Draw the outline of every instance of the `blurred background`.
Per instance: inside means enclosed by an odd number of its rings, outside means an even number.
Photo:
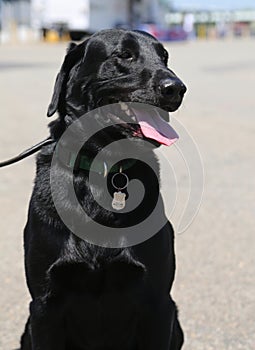
[[[48,136],[46,110],[51,97],[54,81],[66,51],[67,43],[70,39],[79,40],[100,29],[118,27],[144,29],[159,38],[170,53],[170,66],[189,87],[183,105],[174,115],[195,141],[202,157],[205,174],[205,186],[202,204],[199,212],[192,224],[183,234],[176,236],[177,270],[173,293],[178,306],[181,321],[185,334],[184,350],[255,350],[255,256],[254,252],[255,234],[255,165],[254,160],[255,108],[254,88],[255,82],[255,0],[216,0],[212,1],[200,0],[74,0],[70,1],[62,0],[0,0],[0,160],[7,159]],[[17,349],[28,313],[29,296],[26,285],[23,263],[23,238],[22,231],[25,224],[35,171],[35,160],[33,156],[15,165],[0,169],[0,252],[1,256],[0,271],[0,350]],[[179,192],[188,196],[187,186],[187,170],[183,164],[175,168]],[[172,162],[177,156],[175,147],[162,148],[162,152]],[[174,217],[170,217],[173,224],[177,224]],[[185,142],[181,133],[179,142]],[[184,208],[185,200],[178,203]],[[171,187],[166,190],[171,194]]]
[[[12,42],[21,42],[43,40],[49,41],[68,40],[79,40],[86,35],[105,28],[121,27],[146,30],[161,40],[183,40],[201,38],[246,37],[255,35],[255,5],[253,0],[237,1],[230,0],[214,1],[194,0],[189,1],[183,0],[109,0],[105,1],[99,0],[77,0],[73,1],[65,0],[0,0],[0,26],[1,32],[0,39],[1,43]]]

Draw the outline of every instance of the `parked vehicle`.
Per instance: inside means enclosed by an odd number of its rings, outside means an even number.
[[[101,0],[77,0],[73,1],[67,0],[31,0],[31,11],[32,25],[33,27],[42,31],[44,36],[46,36],[48,32],[53,30],[57,32],[60,37],[67,33],[70,35],[72,40],[80,40],[84,36],[102,29],[114,27],[117,22],[123,22],[127,21],[128,14],[127,10],[126,1],[112,0],[103,1]]]

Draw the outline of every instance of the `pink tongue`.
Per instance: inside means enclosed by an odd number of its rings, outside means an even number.
[[[151,110],[149,114],[148,111],[144,111],[136,109],[134,109],[135,115],[140,126],[142,132],[145,137],[155,140],[161,144],[169,146],[173,144],[179,137],[173,128],[163,119],[161,117],[156,109],[153,110],[155,111],[152,115]]]

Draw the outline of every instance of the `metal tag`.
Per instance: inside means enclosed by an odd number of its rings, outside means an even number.
[[[114,192],[114,196],[113,198],[112,205],[113,209],[118,210],[120,210],[124,208],[126,203],[125,200],[126,194],[120,191],[116,192]]]

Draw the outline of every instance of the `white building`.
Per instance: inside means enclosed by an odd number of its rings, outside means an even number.
[[[156,23],[160,21],[159,0],[101,0],[31,0],[31,25],[35,28],[49,28],[61,24],[66,26],[71,30],[81,30],[89,32],[94,32],[101,29],[112,28],[119,25],[126,26],[134,26],[142,22],[154,22]]]

